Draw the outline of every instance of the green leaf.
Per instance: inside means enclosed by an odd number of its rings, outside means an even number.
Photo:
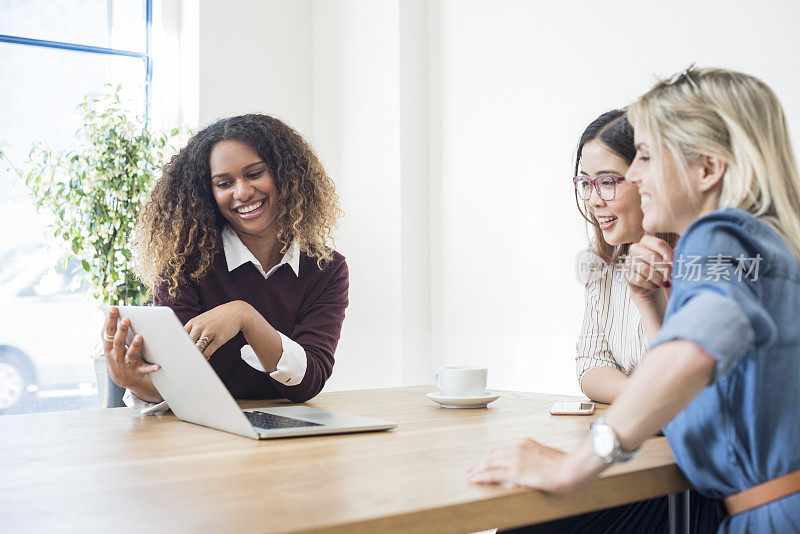
[[[103,95],[85,95],[77,107],[83,121],[76,135],[76,145],[68,151],[54,151],[39,144],[32,144],[27,164],[14,170],[27,186],[35,206],[54,218],[52,229],[55,241],[69,244],[70,255],[82,256],[81,264],[91,282],[95,297],[104,301],[124,300],[133,303],[144,303],[149,299],[147,289],[140,284],[132,270],[132,255],[128,247],[134,228],[140,205],[147,197],[164,164],[171,156],[180,138],[188,132],[183,128],[174,128],[167,134],[151,131],[143,127],[140,116],[126,109],[121,86],[107,85]],[[0,159],[8,160],[0,149]]]

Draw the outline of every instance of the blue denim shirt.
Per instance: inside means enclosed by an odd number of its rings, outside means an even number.
[[[800,469],[800,262],[780,236],[768,226],[748,213],[735,209],[722,209],[698,219],[688,228],[677,244],[673,269],[673,290],[662,327],[651,347],[676,339],[690,340],[701,346],[717,360],[715,379],[663,429],[678,464],[692,484],[703,493],[715,498],[722,498]],[[772,503],[726,519],[719,532],[800,532],[800,492]]]

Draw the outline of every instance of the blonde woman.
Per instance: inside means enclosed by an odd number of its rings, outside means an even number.
[[[613,462],[629,460],[644,440],[663,427],[679,467],[700,492],[721,500],[728,515],[719,527],[722,532],[797,532],[800,528],[800,395],[800,215],[800,180],[782,108],[770,87],[752,76],[720,69],[687,69],[669,80],[660,82],[630,107],[628,115],[635,129],[637,156],[626,177],[639,187],[646,230],[681,234],[675,253],[672,294],[661,328],[648,355],[602,420],[592,425],[591,437],[569,455],[530,440],[496,453],[470,471],[470,480],[481,483],[516,483],[563,494],[589,482]]]
[[[284,398],[303,403],[320,392],[332,371],[335,352],[348,303],[348,269],[344,257],[330,247],[329,238],[340,209],[333,185],[310,146],[296,131],[274,117],[252,114],[223,119],[197,133],[167,166],[141,213],[135,249],[141,278],[154,289],[154,304],[170,306],[185,325],[185,329],[235,398]],[[148,376],[159,369],[138,358],[143,340],[137,336],[128,349],[125,344],[129,323],[114,309],[104,326],[103,341],[111,377],[117,384],[128,389],[124,401],[133,408],[162,401]]]

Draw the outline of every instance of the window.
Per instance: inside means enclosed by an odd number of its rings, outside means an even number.
[[[133,98],[141,101],[146,118],[149,113],[149,88],[151,79],[150,36],[152,0],[7,0],[0,4],[0,98],[0,142],[11,161],[21,165],[34,141],[56,149],[70,149],[78,126],[76,108],[86,94],[100,94],[105,84],[122,84]],[[92,356],[98,352],[99,331],[102,318],[84,288],[74,288],[73,280],[81,274],[74,264],[63,267],[61,248],[49,245],[46,218],[35,211],[24,184],[2,164],[0,171],[0,286],[0,413],[61,410],[97,407],[97,389]]]

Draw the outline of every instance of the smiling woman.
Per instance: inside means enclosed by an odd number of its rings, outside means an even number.
[[[612,110],[601,115],[586,128],[581,136],[576,153],[574,187],[580,212],[594,230],[591,251],[602,260],[604,267],[598,275],[587,280],[585,316],[577,346],[576,363],[578,377],[583,393],[595,400],[608,403],[614,400],[630,375],[646,354],[648,338],[654,335],[666,306],[669,288],[669,272],[671,251],[677,237],[669,234],[645,235],[639,189],[625,178],[635,154],[633,128],[625,117],[625,110]],[[640,279],[632,280],[629,260],[648,256],[660,260],[654,269]]]
[[[276,246],[277,234],[275,223],[278,213],[278,195],[274,179],[266,164],[256,152],[246,143],[236,140],[225,140],[216,144],[210,154],[210,165],[212,192],[218,208],[242,241],[253,253],[262,265],[275,265],[280,259],[281,247]]]
[[[334,186],[310,146],[299,134],[278,119],[263,115],[246,115],[220,120],[195,135],[165,169],[141,212],[134,249],[139,276],[153,289],[155,304],[170,306],[235,398],[287,398],[298,403],[316,396],[332,372],[335,351],[348,302],[348,268],[343,256],[333,249],[331,235],[340,212]],[[129,390],[125,402],[130,406],[162,400],[147,375],[159,369],[140,360],[137,352],[143,341],[137,337],[127,351],[124,347],[129,324],[113,311],[105,326],[105,350],[113,380]]]

